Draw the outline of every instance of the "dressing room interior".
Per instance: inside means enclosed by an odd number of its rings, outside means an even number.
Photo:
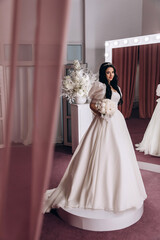
[[[160,211],[160,105],[160,0],[154,0],[52,0],[0,0],[0,239],[7,240],[78,240],[82,239],[87,240],[160,240],[160,229],[159,225]],[[97,208],[95,209],[84,207],[80,213],[80,204],[68,210],[67,203],[51,205],[43,211],[46,201],[51,201],[51,192],[45,195],[47,189],[56,189],[63,178],[71,179],[74,183],[74,177],[76,173],[77,189],[84,173],[83,167],[79,170],[78,163],[82,165],[81,160],[91,155],[100,156],[98,152],[104,150],[107,162],[113,150],[111,158],[129,154],[133,154],[137,164],[133,172],[138,179],[142,178],[142,186],[141,180],[137,180],[139,189],[145,188],[142,199],[141,208],[128,210],[119,213],[108,210],[107,217],[105,209]],[[112,95],[118,92],[119,101],[114,112],[105,119],[104,114],[98,115],[91,107],[93,86],[99,86],[110,89]],[[101,66],[104,62],[107,69],[113,70],[118,82],[116,87],[100,83]],[[121,175],[126,171],[121,165],[112,165],[106,174],[111,175],[112,169],[119,168],[115,183],[105,184],[109,186],[125,181]],[[96,131],[108,138],[107,128],[110,135],[106,145],[111,146],[105,151],[105,142],[96,137]],[[70,188],[74,193],[73,184],[66,182],[64,193]],[[96,117],[100,122],[96,123],[99,130],[92,129]],[[95,185],[99,182],[101,178],[96,167],[95,174],[98,179]],[[69,166],[73,170],[68,178],[69,163],[76,161]],[[119,196],[119,190],[117,186],[114,196]],[[78,89],[77,78],[83,85]],[[99,144],[99,148],[91,149],[94,144]],[[128,192],[132,196],[133,184]],[[94,162],[91,169],[95,169],[95,165],[100,163]],[[120,149],[116,146],[117,142],[121,142]],[[128,171],[127,179],[133,174]],[[110,125],[114,120],[114,130]],[[57,197],[56,202],[60,199],[61,192]],[[135,186],[135,193],[140,194]],[[126,168],[131,166],[126,162]],[[91,176],[88,181],[94,181]],[[97,215],[91,214],[97,210]],[[81,157],[77,157],[82,150]],[[127,182],[123,189],[127,189]],[[87,166],[89,170],[90,161]],[[132,199],[136,198],[134,193]]]

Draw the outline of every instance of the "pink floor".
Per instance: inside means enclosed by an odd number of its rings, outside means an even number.
[[[141,171],[148,197],[145,202],[145,206],[144,213],[141,219],[135,224],[125,229],[116,231],[106,232],[93,232],[79,229],[70,226],[66,223],[61,220],[57,215],[55,211],[49,214],[45,214],[44,219],[42,231],[40,240],[58,240],[62,239],[69,240],[81,240],[79,239],[88,240],[90,239],[95,240],[105,240],[103,239],[112,240],[160,240],[160,185],[160,174],[147,171]],[[53,172],[50,183],[50,188],[56,187],[58,184],[69,162],[72,155],[70,147],[65,147],[57,146],[56,149],[54,163]],[[134,144],[139,142],[142,138],[144,132],[149,121],[150,120],[136,119],[132,119],[132,118],[126,121]],[[154,157],[140,153],[136,151],[137,158],[139,161],[143,161],[151,163],[160,164],[160,158]]]
[[[126,120],[131,137],[134,145],[137,143],[141,142],[142,139],[145,131],[150,119],[143,119],[135,118],[131,118],[127,120]],[[137,160],[139,161],[148,162],[146,163],[151,163],[155,164],[160,165],[160,158],[158,157],[153,156],[149,155],[145,155],[141,152],[136,151]]]
[[[125,229],[111,232],[94,232],[78,229],[70,226],[59,218],[54,211],[51,213],[44,215],[44,220],[40,240],[81,240],[79,239],[87,240],[91,239],[96,240],[160,240],[160,174],[142,170],[142,174],[148,197],[145,203],[144,213],[141,219],[135,224]],[[7,203],[10,214],[7,217],[7,222],[8,236],[7,240],[23,240],[22,235],[23,237],[24,227],[29,223],[27,218],[22,218],[22,213],[21,209],[23,209],[23,213],[27,213],[29,210],[29,195],[31,184],[30,172],[31,168],[31,146],[26,147],[22,145],[15,145],[12,149],[12,155],[10,172],[11,171],[9,182],[11,187],[8,194]],[[58,184],[72,156],[70,147],[56,146],[55,157],[53,163],[53,169],[50,184],[50,188],[56,187]],[[135,119],[132,118],[126,121],[134,144],[140,141],[142,137],[149,120]],[[144,156],[143,153],[136,152],[137,158],[139,161],[143,161],[160,165],[160,158],[152,157],[148,155]],[[12,219],[16,219],[15,223],[18,225],[17,231],[12,227]],[[1,155],[1,149],[0,154]]]
[[[91,239],[96,240],[101,240],[105,239],[110,240],[160,240],[160,225],[159,227],[160,211],[159,205],[160,199],[160,189],[159,185],[160,179],[160,174],[146,171],[142,171],[142,174],[146,188],[147,193],[149,198],[145,201],[145,206],[144,213],[141,219],[135,224],[125,229],[116,231],[108,232],[95,232],[87,231],[75,228],[70,226],[59,218],[58,217],[55,212],[49,214],[45,214],[41,237],[41,240],[54,240],[52,239],[58,240],[62,239],[69,240],[73,239],[76,240],[81,240],[79,239],[87,240]]]

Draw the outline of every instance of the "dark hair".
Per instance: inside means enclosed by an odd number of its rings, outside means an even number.
[[[100,82],[105,84],[106,86],[106,98],[111,99],[112,93],[110,85],[119,93],[120,97],[119,103],[117,104],[122,104],[123,102],[122,98],[121,93],[118,86],[118,76],[117,76],[115,67],[110,63],[108,62],[103,63],[100,67],[99,72],[99,80]],[[106,69],[110,67],[112,67],[114,70],[114,77],[112,81],[111,81],[109,86],[108,81],[106,77]]]

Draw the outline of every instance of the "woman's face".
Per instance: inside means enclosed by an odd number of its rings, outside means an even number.
[[[112,67],[108,67],[106,70],[106,77],[109,84],[113,79],[114,77],[114,69]]]

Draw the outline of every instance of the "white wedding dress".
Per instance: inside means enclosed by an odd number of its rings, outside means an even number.
[[[139,150],[140,152],[144,152],[144,154],[149,154],[155,156],[159,156],[160,158],[160,98],[156,100],[157,102],[157,104],[155,108],[150,121],[147,127],[142,140],[139,144],[136,144],[136,150]],[[157,87],[156,94],[158,96],[160,96],[160,83]]]
[[[58,208],[60,207],[71,208],[94,209],[110,211],[115,213],[134,208],[140,208],[143,204],[143,202],[147,197],[136,158],[131,139],[123,116],[117,108],[113,116],[107,120],[103,119],[98,116],[95,116],[89,128],[77,148],[70,162],[60,183],[57,188],[46,191],[45,195],[43,212],[49,212],[53,208]],[[105,85],[99,82],[96,82],[90,91],[90,96],[93,101],[104,98],[106,89]],[[118,104],[120,97],[118,93],[113,91],[112,94],[111,100]]]

